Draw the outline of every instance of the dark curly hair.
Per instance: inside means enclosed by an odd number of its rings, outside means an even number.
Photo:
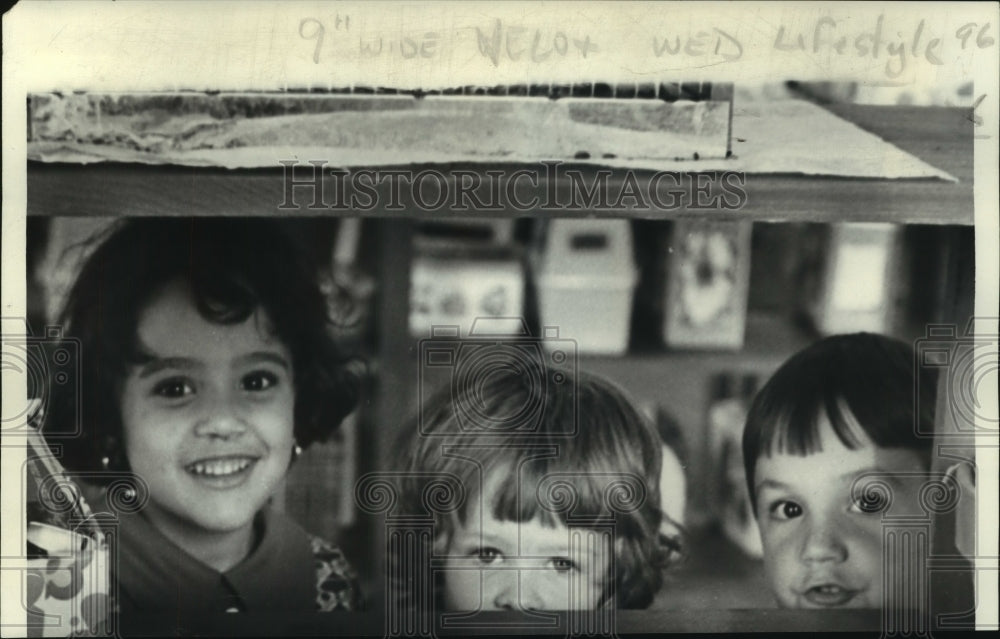
[[[171,282],[182,281],[189,287],[200,315],[217,324],[240,324],[260,308],[269,315],[276,335],[291,352],[295,384],[294,433],[300,447],[328,438],[357,404],[360,383],[328,333],[328,312],[310,255],[281,224],[273,220],[213,218],[138,218],[120,221],[106,233],[80,270],[59,319],[66,337],[79,341],[79,379],[53,386],[43,431],[48,439],[63,450],[61,460],[68,469],[84,473],[102,469],[101,459],[108,456],[116,469],[128,470],[121,447],[123,426],[120,411],[120,389],[129,367],[143,360],[137,333],[141,312]]]
[[[500,521],[528,522],[537,519],[549,526],[572,524],[585,527],[615,518],[615,573],[607,577],[615,584],[613,599],[606,590],[602,604],[626,608],[646,608],[663,584],[663,571],[678,549],[659,534],[661,518],[659,483],[663,449],[656,430],[635,408],[623,390],[601,377],[582,373],[572,375],[542,366],[540,374],[533,376],[502,370],[479,377],[482,383],[468,388],[446,388],[428,401],[417,421],[409,425],[399,443],[400,499],[403,508],[421,508],[428,474],[459,479],[466,495],[456,514],[464,523],[481,484],[497,473],[506,478],[485,507]],[[465,410],[503,427],[501,417],[522,414],[525,407],[536,407],[538,420],[530,429],[507,432],[486,428],[470,430],[459,414]],[[437,544],[449,544],[456,522],[454,515],[435,515]],[[397,586],[399,607],[419,605],[404,582]],[[568,496],[567,489],[573,493],[573,511],[556,509],[542,502],[548,497],[557,502]],[[400,569],[415,559],[395,555],[389,559]],[[435,600],[442,607],[440,571],[436,571]],[[615,499],[622,496],[632,505],[615,512]],[[533,383],[558,377],[562,383]],[[461,454],[442,454],[458,445]]]

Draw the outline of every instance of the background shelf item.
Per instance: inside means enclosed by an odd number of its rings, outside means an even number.
[[[462,336],[466,336],[474,321],[481,317],[519,317],[523,315],[524,295],[524,270],[519,260],[512,256],[468,254],[464,256],[442,256],[416,255],[412,265],[409,323],[409,333],[416,337],[429,337],[433,326],[452,325],[458,326]]]
[[[810,274],[811,285],[802,289],[812,294],[805,301],[807,310],[819,332],[825,335],[863,331],[881,333],[890,332],[895,319],[895,293],[899,289],[902,228],[886,224],[842,224],[825,227],[817,253],[822,262],[817,264],[817,272]]]
[[[286,487],[279,500],[279,505],[307,530],[326,539],[336,539],[342,536],[343,531],[356,524],[356,511],[353,487],[358,478],[358,435],[360,416],[356,411],[344,419],[334,437],[329,442],[316,442],[303,452],[295,461],[286,478]]]
[[[715,387],[706,417],[708,448],[707,464],[713,480],[706,487],[710,496],[710,509],[725,536],[747,556],[758,559],[763,558],[763,548],[747,486],[742,445],[742,437],[747,413],[760,382],[756,376],[749,374],[738,377],[723,372],[712,380]]]
[[[674,221],[668,246],[665,318],[663,330],[665,343],[673,348],[739,349],[743,344],[750,273],[751,223],[687,219]]]
[[[622,354],[628,349],[634,289],[638,277],[633,255],[632,229],[627,220],[603,219],[574,220],[570,219],[555,219],[546,224],[535,256],[533,274],[538,296],[538,310],[542,327],[557,327],[563,337],[574,340],[579,353]]]

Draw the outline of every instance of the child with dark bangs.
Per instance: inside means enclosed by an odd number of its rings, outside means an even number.
[[[465,499],[454,511],[435,516],[433,555],[445,568],[435,573],[434,606],[449,610],[591,610],[603,606],[646,608],[663,583],[662,571],[679,545],[658,535],[662,517],[659,493],[661,443],[657,434],[620,389],[600,377],[582,374],[575,378],[546,369],[539,376],[521,375],[501,368],[473,389],[446,389],[424,408],[420,425],[406,438],[402,468],[414,477],[431,474],[456,478],[464,488]],[[526,407],[535,408],[538,419],[525,428],[505,429],[503,416],[523,415]],[[407,478],[402,484],[402,501],[421,503],[421,481]],[[403,583],[403,606],[419,605]],[[470,429],[469,415],[481,415],[484,423]],[[555,375],[562,383],[534,384],[532,379],[551,379]],[[396,567],[414,558],[395,556]]]
[[[357,402],[359,383],[330,338],[326,304],[318,286],[316,268],[286,230],[271,220],[139,218],[117,224],[89,256],[70,291],[61,319],[67,336],[80,342],[80,378],[54,388],[51,409],[44,418],[43,434],[63,451],[60,460],[73,476],[93,484],[87,492],[94,510],[117,513],[117,561],[113,567],[119,612],[137,618],[158,610],[181,622],[225,612],[294,611],[302,612],[353,609],[361,604],[354,573],[338,549],[311,535],[269,505],[298,453],[312,443],[328,438]],[[135,512],[118,512],[109,493],[116,481],[133,476]]]
[[[773,593],[782,608],[880,608],[884,602],[882,513],[890,505],[886,497],[866,488],[872,480],[892,487],[891,504],[895,514],[917,508],[919,486],[930,470],[933,439],[925,434],[933,431],[937,387],[931,370],[915,370],[914,350],[903,342],[879,335],[863,333],[828,337],[803,350],[784,363],[755,397],[747,416],[743,439],[747,483],[763,543],[765,567]],[[918,373],[920,395],[914,396]]]

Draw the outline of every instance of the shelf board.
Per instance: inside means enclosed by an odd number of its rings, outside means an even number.
[[[781,363],[793,354],[812,343],[819,336],[797,325],[792,318],[782,314],[758,311],[750,311],[747,316],[744,343],[744,348],[735,350],[705,349],[671,349],[658,342],[658,336],[647,336],[633,342],[629,350],[621,355],[594,354],[583,351],[578,353],[578,361],[583,365],[637,367],[642,370],[662,364],[683,369],[698,362],[713,366],[739,366],[748,362]],[[405,349],[408,360],[416,363],[420,342],[426,338],[410,336]]]
[[[616,377],[623,375],[637,379],[661,376],[667,373],[680,377],[690,376],[697,370],[754,369],[768,370],[775,368],[795,353],[813,342],[818,336],[796,325],[791,318],[776,314],[760,312],[748,312],[746,324],[744,347],[738,350],[686,350],[669,349],[660,345],[634,345],[627,354],[620,356],[595,355],[584,353],[580,355],[581,367],[587,370],[614,372]]]
[[[826,222],[874,222],[973,225],[973,125],[966,109],[954,108],[838,105],[827,108],[931,164],[960,178],[957,184],[935,180],[883,180],[787,175],[748,175],[746,186],[748,197],[745,207],[737,211],[678,209],[669,211],[650,207],[600,212],[587,209],[565,209],[530,211],[526,215],[550,217],[588,216],[595,214],[635,218],[672,218],[692,216],[777,221]],[[233,170],[109,163],[73,164],[28,162],[28,215],[102,216],[197,215],[247,216],[356,216],[355,211],[308,207],[313,199],[300,192],[295,196],[300,208],[278,209],[285,196],[281,169]],[[406,199],[408,189],[401,189],[403,209],[395,212],[376,210],[360,213],[366,216],[428,216],[485,215],[476,208],[423,212]],[[539,193],[523,180],[515,184],[518,198],[523,201]],[[558,200],[569,201],[569,179],[556,179],[555,189],[565,195]],[[491,217],[524,216],[525,211],[508,209],[488,212]],[[612,188],[621,183],[627,172],[615,169],[608,183]],[[440,165],[441,169],[485,170],[483,165]],[[328,194],[336,190],[333,178],[328,176]],[[577,166],[586,175],[597,167]],[[653,172],[635,172],[639,180]],[[381,202],[390,201],[386,191]]]
[[[876,633],[883,627],[883,616],[879,610],[758,610],[730,609],[710,610],[691,609],[687,610],[614,610],[612,619],[615,632],[620,635],[676,633],[811,632],[850,631]],[[332,614],[268,613],[211,616],[201,620],[208,633],[214,636],[386,636],[386,612],[379,602],[374,602],[371,610],[364,612],[337,612]],[[557,619],[548,627],[541,626],[537,617],[513,611],[486,611],[475,614],[477,626],[451,629],[434,628],[436,636],[488,636],[543,635],[566,636],[569,630],[568,612],[556,612]],[[176,616],[152,613],[143,615],[122,626],[125,636],[176,634],[179,621]]]

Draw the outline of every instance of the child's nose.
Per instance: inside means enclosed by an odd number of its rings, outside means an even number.
[[[217,393],[205,393],[203,409],[195,425],[195,433],[200,436],[212,438],[227,439],[237,436],[245,432],[247,425],[239,412],[236,400],[227,393],[221,392]]]
[[[493,607],[502,610],[542,610],[545,606],[544,600],[538,580],[531,577],[531,573],[539,571],[523,570],[505,570],[503,575],[497,582],[498,587],[494,594]]]
[[[501,571],[492,571],[492,575],[487,576],[492,578],[492,600],[491,604],[494,609],[506,610],[513,610],[517,609],[518,603],[518,595],[517,570],[505,570]]]
[[[806,562],[841,562],[846,560],[848,556],[848,549],[834,522],[830,521],[814,522],[806,532],[806,537],[803,543],[802,554],[802,560]]]

